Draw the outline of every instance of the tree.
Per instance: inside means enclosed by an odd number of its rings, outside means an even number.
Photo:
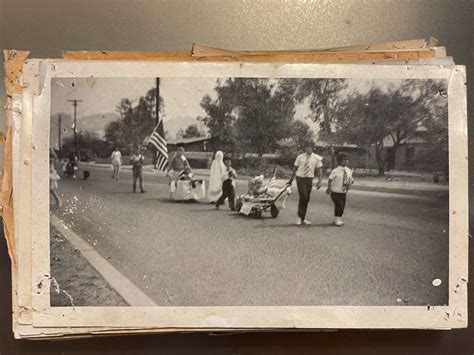
[[[347,87],[347,79],[335,79],[331,78],[325,79],[312,79],[306,78],[304,79],[299,79],[298,84],[295,88],[295,97],[298,102],[304,102],[305,100],[309,100],[310,109],[312,113],[311,117],[314,122],[319,122],[321,131],[326,132],[330,132],[333,124],[336,113],[342,100],[340,93]]]
[[[139,98],[138,104],[134,107],[131,101],[127,98],[123,98],[117,107],[117,112],[120,114],[121,118],[108,124],[105,130],[105,138],[107,142],[115,146],[120,146],[129,149],[142,143],[146,137],[150,136],[156,124],[156,98],[157,90],[154,88],[148,91],[145,95]],[[163,112],[164,105],[162,97],[160,97],[160,113]]]
[[[201,101],[200,105],[206,113],[206,116],[197,118],[207,126],[211,139],[210,143],[213,151],[222,150],[233,152],[236,152],[236,136],[234,124],[235,124],[236,117],[232,115],[232,109],[226,101],[225,99],[219,99],[213,101],[209,95],[205,95]],[[215,90],[220,91],[219,83]]]
[[[424,128],[428,130],[434,128],[434,121],[438,121],[440,111],[436,111],[438,106],[447,108],[447,102],[440,93],[445,92],[447,88],[444,80],[405,80],[399,89],[389,92],[391,95],[389,108],[387,117],[389,125],[389,135],[392,141],[392,147],[388,150],[387,163],[388,169],[394,168],[396,161],[396,155],[398,148],[410,140],[420,135],[420,130]]]
[[[185,130],[181,129],[178,131],[177,136],[178,137],[185,139],[190,138],[195,138],[204,137],[205,133],[201,130],[198,128],[197,124],[190,124]]]
[[[302,152],[307,144],[308,143],[314,143],[315,139],[314,133],[308,124],[300,120],[295,120],[291,125],[289,132],[289,137],[280,142],[280,150],[279,148],[280,157],[285,164],[290,162],[292,164],[296,156]]]
[[[115,147],[124,147],[128,145],[127,141],[126,143],[124,124],[123,120],[118,120],[110,122],[106,127],[105,130],[105,140],[110,144]]]
[[[113,147],[102,139],[96,134],[92,132],[87,131],[83,132],[77,132],[77,142],[78,152],[81,160],[87,161],[91,157],[100,157],[105,158],[109,157],[112,151]],[[68,137],[64,139],[62,147],[63,152],[63,156],[67,157],[72,152],[74,152],[75,148],[74,141],[74,137]]]
[[[369,148],[375,145],[375,155],[380,176],[384,175],[387,166],[392,169],[395,164],[395,159],[398,148],[417,136],[421,129],[431,130],[435,127],[442,127],[439,122],[441,110],[435,108],[439,106],[443,107],[441,92],[446,88],[444,81],[428,80],[404,80],[402,84],[394,89],[383,89],[374,85],[365,95],[357,92],[349,96],[342,102],[333,122],[332,130],[339,141],[352,143]],[[388,139],[391,141],[389,149],[385,146]]]
[[[302,121],[297,120],[292,124],[291,131],[291,135],[290,137],[294,145],[297,149],[302,151],[308,143],[313,143],[315,139],[314,134],[312,130],[309,125]]]
[[[343,142],[352,143],[362,147],[366,147],[368,151],[372,145],[375,145],[376,154],[376,159],[379,169],[379,176],[384,175],[384,166],[385,164],[383,156],[384,140],[388,133],[388,130],[385,119],[386,109],[384,105],[387,98],[384,92],[379,87],[372,87],[367,94],[354,93],[347,98],[339,111],[339,114],[335,123],[335,131],[334,136],[337,142]]]
[[[201,120],[209,128],[209,132],[214,142],[218,144],[230,147],[234,152],[255,152],[260,157],[266,152],[271,152],[276,150],[281,139],[288,137],[290,125],[293,119],[295,110],[295,103],[292,95],[293,91],[289,85],[280,85],[277,81],[273,82],[268,79],[252,78],[229,78],[223,84],[219,82],[215,89],[217,94],[217,99],[213,101],[208,95],[204,97],[201,105],[208,115]]]

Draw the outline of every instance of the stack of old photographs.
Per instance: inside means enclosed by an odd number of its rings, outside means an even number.
[[[2,190],[2,214],[13,270],[13,330],[17,338],[41,339],[113,334],[200,331],[225,332],[266,330],[399,328],[447,329],[467,327],[467,271],[468,243],[466,75],[464,67],[458,66],[434,40],[415,40],[319,50],[295,51],[235,51],[195,45],[192,51],[148,52],[65,52],[62,59],[27,59],[28,52],[6,51],[7,124]]]

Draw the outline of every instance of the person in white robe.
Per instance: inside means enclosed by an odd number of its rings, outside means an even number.
[[[214,159],[211,165],[210,177],[209,181],[208,194],[208,199],[211,203],[215,203],[219,198],[222,194],[222,184],[223,180],[226,176],[227,170],[223,160],[224,159],[224,155],[222,151],[217,151]]]

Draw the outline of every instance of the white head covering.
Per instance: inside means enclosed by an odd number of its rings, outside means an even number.
[[[258,175],[260,176],[256,176],[255,179],[256,182],[262,182],[263,184],[264,176],[262,175]]]
[[[214,159],[211,166],[208,194],[208,199],[213,202],[217,201],[217,199],[221,196],[222,192],[222,181],[225,176],[226,172],[226,167],[223,161],[224,155],[222,151],[217,151]]]

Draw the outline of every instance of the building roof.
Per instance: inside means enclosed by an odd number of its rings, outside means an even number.
[[[212,137],[205,136],[203,137],[185,138],[169,139],[167,140],[167,144],[177,145],[178,144],[188,144],[198,142],[203,142],[208,140]]]

